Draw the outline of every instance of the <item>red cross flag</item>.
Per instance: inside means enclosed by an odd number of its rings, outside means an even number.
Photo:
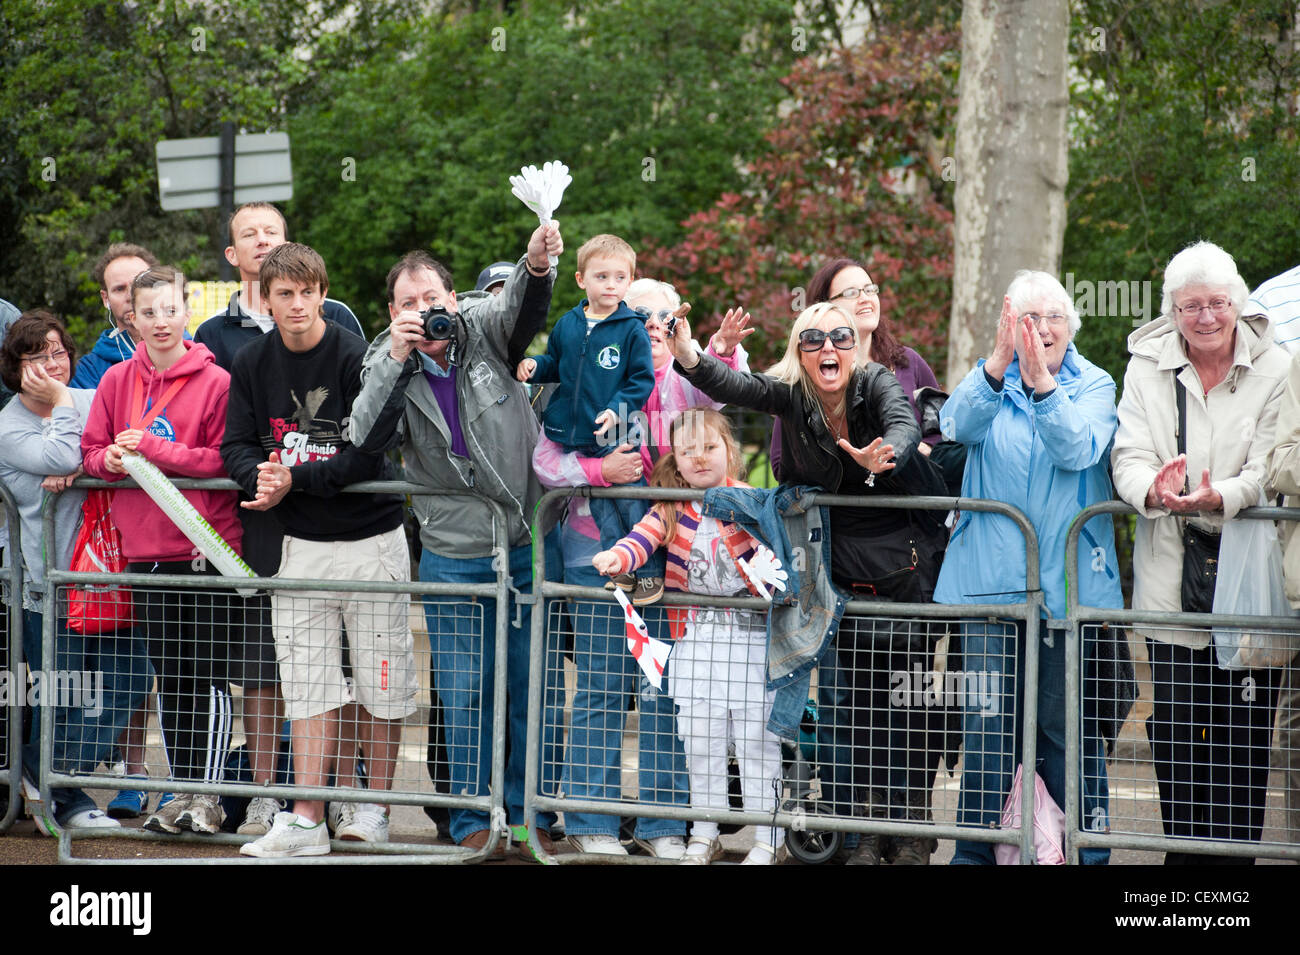
[[[670,644],[649,636],[646,625],[624,592],[618,588],[614,592],[624,611],[628,648],[653,686],[662,691],[662,680],[665,664],[671,650]]]

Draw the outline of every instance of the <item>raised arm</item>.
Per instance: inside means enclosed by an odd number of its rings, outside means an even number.
[[[407,386],[418,370],[420,358],[413,352],[401,363],[390,355],[391,328],[376,337],[366,354],[362,372],[362,388],[353,403],[350,421],[350,436],[355,445],[365,452],[381,451],[400,443],[403,438],[403,424]]]
[[[549,256],[563,252],[563,243],[557,220],[537,228],[531,235],[526,253],[517,263],[499,295],[486,295],[467,298],[462,310],[464,320],[471,333],[484,335],[498,354],[512,369],[524,355],[529,344],[544,326],[550,306],[555,273],[549,264]]]
[[[1069,471],[1081,471],[1103,461],[1116,434],[1117,418],[1115,403],[1115,384],[1109,375],[1099,369],[1092,369],[1078,394],[1071,398],[1059,386],[1041,400],[1031,401],[1031,412],[1046,455],[1055,466]]]
[[[945,438],[967,445],[976,445],[984,440],[1001,406],[1002,399],[1001,390],[994,388],[985,372],[985,364],[982,360],[976,368],[972,369],[952,393],[940,411],[941,427]]]

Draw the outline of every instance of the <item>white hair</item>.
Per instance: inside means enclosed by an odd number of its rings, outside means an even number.
[[[1006,292],[1017,315],[1021,314],[1030,302],[1043,298],[1061,304],[1067,316],[1070,336],[1073,338],[1081,326],[1081,317],[1065,289],[1055,277],[1047,272],[1022,269],[1016,272]]]
[[[1238,315],[1249,298],[1249,289],[1238,271],[1232,256],[1216,244],[1206,241],[1200,241],[1189,246],[1175,255],[1166,266],[1162,293],[1161,314],[1168,317],[1174,314],[1174,295],[1189,285],[1197,284],[1225,288]]]
[[[665,296],[669,302],[671,307],[676,308],[681,304],[680,296],[671,284],[650,278],[640,278],[630,284],[624,296],[625,301],[629,303],[654,292],[659,292]]]

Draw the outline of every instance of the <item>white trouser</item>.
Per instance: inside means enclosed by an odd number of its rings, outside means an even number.
[[[781,752],[779,739],[766,728],[769,707],[765,705],[736,709],[712,705],[707,701],[696,700],[687,702],[678,701],[678,726],[684,746],[690,782],[690,801],[693,808],[728,808],[727,745],[729,737],[734,736],[741,777],[744,810],[770,813],[778,806],[780,797]],[[784,843],[785,829],[759,825],[756,830],[756,842],[776,847]],[[719,834],[718,823],[700,821],[692,824],[691,835],[711,839]]]

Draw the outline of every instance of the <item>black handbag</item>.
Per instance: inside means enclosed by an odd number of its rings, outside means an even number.
[[[1185,613],[1212,613],[1217,580],[1218,560],[1221,535],[1202,530],[1184,521],[1182,530],[1183,558],[1181,588],[1181,607]],[[1177,441],[1179,454],[1186,455],[1186,388],[1175,378],[1178,419]],[[1189,487],[1185,479],[1183,492],[1187,494]]]
[[[937,541],[927,522],[918,520],[909,512],[907,524],[892,531],[871,536],[868,548],[855,549],[852,560],[845,561],[843,581],[856,599],[884,599],[896,602],[923,603],[932,599],[941,564],[946,541]]]

